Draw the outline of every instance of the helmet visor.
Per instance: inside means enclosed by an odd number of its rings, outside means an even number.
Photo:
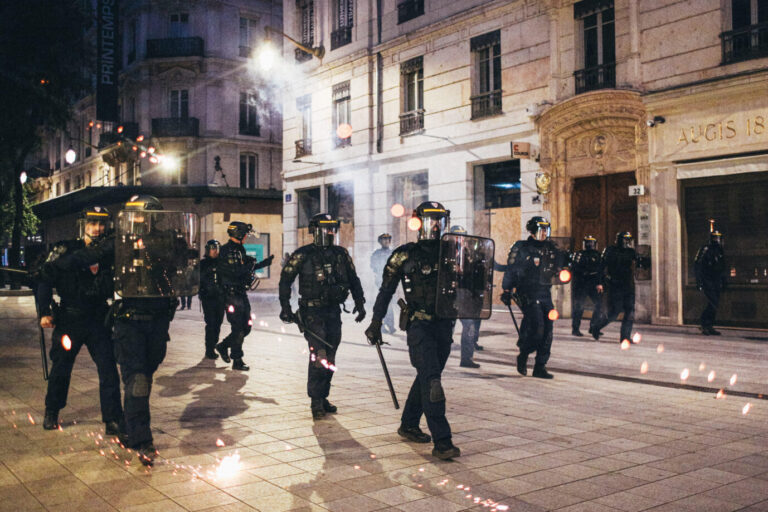
[[[78,235],[79,239],[84,240],[87,238],[94,240],[107,234],[112,228],[112,222],[106,213],[104,217],[99,217],[88,214],[88,216],[84,218],[78,219]]]
[[[621,247],[624,248],[633,248],[634,246],[634,240],[632,236],[625,236],[621,238]]]
[[[322,222],[314,229],[314,242],[316,246],[327,247],[333,245],[338,245],[338,223],[329,221],[327,224]]]
[[[419,240],[426,240],[431,239],[435,240],[440,239],[441,235],[445,232],[448,226],[448,216],[432,217],[426,216],[421,219],[421,225],[419,231]]]
[[[583,249],[586,250],[597,250],[597,245],[598,247],[597,241],[593,239],[583,240]]]
[[[547,223],[538,222],[536,231],[534,234],[534,238],[539,241],[544,241],[550,238],[551,232],[551,224]]]

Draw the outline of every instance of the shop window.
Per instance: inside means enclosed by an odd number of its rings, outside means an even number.
[[[502,83],[500,37],[500,30],[471,38],[470,44],[473,64],[473,79],[472,84],[473,94],[470,99],[472,106],[472,120],[502,113]]]
[[[321,190],[318,186],[313,188],[305,189],[296,191],[296,197],[298,209],[297,226],[298,230],[297,235],[299,246],[312,242],[312,238],[308,232],[309,222],[314,215],[320,213],[320,207],[321,203],[320,196]]]
[[[615,32],[613,0],[584,0],[574,4],[574,17],[579,28],[578,32],[581,36],[580,69],[575,72],[575,93],[580,94],[589,91],[615,87]]]

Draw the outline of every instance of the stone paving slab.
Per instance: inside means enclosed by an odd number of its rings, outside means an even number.
[[[393,409],[374,350],[363,342],[363,326],[344,316],[344,335],[331,397],[340,413],[313,423],[306,398],[306,345],[293,327],[278,322],[274,297],[262,294],[251,297],[258,320],[245,345],[245,359],[253,369],[247,374],[233,372],[221,362],[204,360],[201,315],[197,309],[179,312],[172,325],[168,356],[156,375],[152,398],[153,427],[161,458],[151,471],[141,466],[133,455],[104,437],[99,418],[97,373],[85,350],[78,359],[61,431],[47,432],[41,428],[45,385],[42,381],[32,301],[27,297],[0,297],[0,510],[239,511],[445,511],[476,510],[643,511],[768,510],[768,403],[757,396],[768,389],[768,349],[759,332],[729,331],[719,339],[696,336],[691,330],[638,326],[645,339],[623,352],[616,341],[597,343],[571,338],[568,320],[557,323],[551,367],[563,369],[552,382],[517,376],[510,364],[515,354],[510,320],[498,314],[483,324],[479,370],[458,368],[458,353],[450,358],[444,377],[449,419],[463,456],[450,463],[431,458],[431,446],[405,444],[396,434],[400,412]],[[402,335],[394,335],[384,350],[399,398],[402,402],[414,377]],[[716,399],[714,393],[677,388],[683,368],[690,369],[685,383],[727,391],[724,399]],[[606,336],[617,336],[617,326],[608,327]],[[640,373],[642,361],[648,362],[648,372]],[[717,374],[711,383],[706,380],[711,370]],[[734,396],[734,390],[753,396]],[[615,380],[630,376],[638,381]]]

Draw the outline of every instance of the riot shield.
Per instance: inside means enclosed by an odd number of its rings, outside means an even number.
[[[439,318],[446,319],[468,318],[488,319],[491,314],[494,256],[495,245],[493,239],[459,234],[446,233],[441,237],[438,273],[438,286],[436,302],[436,313]]]
[[[199,287],[199,227],[197,214],[174,211],[125,211],[119,213],[117,219],[115,249],[115,291],[122,297],[146,298],[153,297],[175,297],[196,295]]]

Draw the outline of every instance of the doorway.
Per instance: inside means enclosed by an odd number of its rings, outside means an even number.
[[[592,235],[597,239],[600,252],[606,246],[614,243],[616,234],[621,231],[628,231],[637,237],[637,197],[629,197],[629,187],[636,184],[635,172],[621,173],[575,179],[572,196],[572,228],[573,246],[574,250],[580,250],[582,246],[581,242],[586,235]]]

